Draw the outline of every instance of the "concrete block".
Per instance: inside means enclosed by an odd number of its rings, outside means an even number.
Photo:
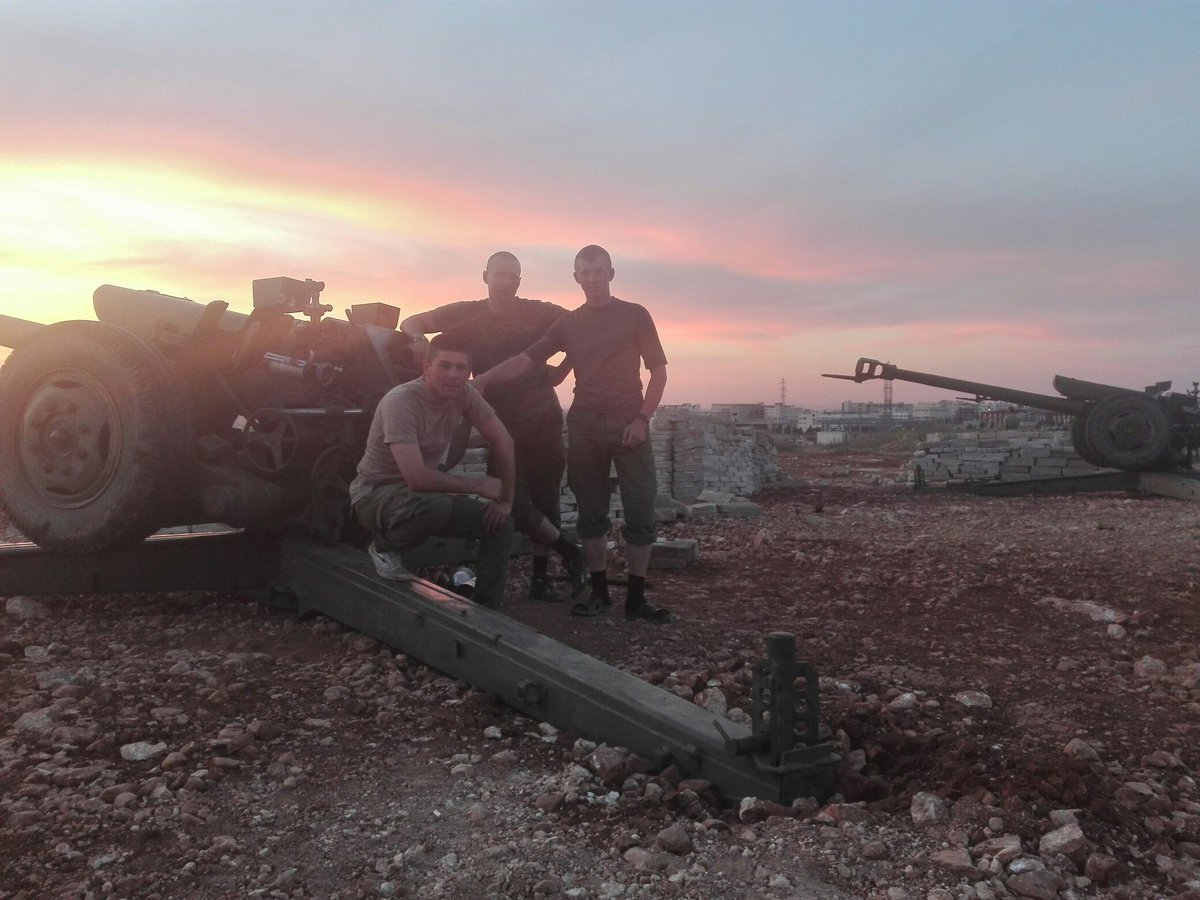
[[[652,546],[649,564],[650,568],[681,568],[694,563],[698,557],[698,542],[693,539],[660,540]]]

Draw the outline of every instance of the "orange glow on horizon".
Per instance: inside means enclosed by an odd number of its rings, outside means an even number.
[[[599,207],[576,208],[568,196],[524,204],[519,184],[438,183],[375,165],[355,166],[264,152],[204,135],[157,134],[155,144],[132,152],[102,147],[87,157],[0,151],[5,190],[0,193],[0,312],[43,322],[92,317],[91,296],[98,284],[111,283],[205,300],[226,298],[236,309],[249,310],[251,279],[276,275],[325,280],[336,315],[352,303],[376,300],[395,304],[406,315],[487,292],[479,276],[486,254],[500,245],[567,262],[560,271],[528,271],[522,293],[575,309],[584,299],[569,277],[569,257],[577,247],[597,239],[614,249],[618,277],[613,291],[621,297],[628,282],[623,259],[666,279],[688,268],[694,285],[712,271],[773,282],[774,307],[741,298],[721,308],[701,302],[692,307],[683,290],[647,296],[671,363],[666,402],[734,401],[748,383],[767,398],[782,376],[798,398],[850,397],[865,390],[820,380],[815,371],[846,372],[859,355],[902,354],[897,363],[974,379],[976,362],[1021,358],[1022,368],[1050,372],[1067,351],[1092,352],[1098,343],[1057,331],[1049,320],[973,320],[969,309],[940,319],[863,326],[870,309],[916,282],[968,283],[974,277],[1017,267],[1017,261],[1002,253],[920,254],[898,245],[873,247],[829,238],[828,249],[810,246],[749,218],[718,226],[675,209],[644,220],[628,214],[633,198],[613,196]],[[1054,278],[1053,285],[1103,285],[1130,294],[1175,283],[1150,261]],[[836,286],[810,313],[804,312],[805,288]],[[78,134],[73,140],[45,146],[79,146]],[[994,317],[1002,306],[979,304]]]
[[[824,284],[912,265],[910,258],[833,256],[829,251],[795,246],[794,241],[776,234],[771,224],[741,220],[736,227],[713,230],[711,222],[692,222],[684,209],[672,218],[645,220],[627,214],[638,202],[636,197],[612,197],[601,208],[589,207],[584,220],[569,198],[549,197],[531,211],[523,187],[488,181],[445,183],[370,161],[352,166],[226,140],[214,135],[128,122],[140,139],[137,148],[102,143],[105,137],[91,136],[89,163],[80,164],[76,155],[56,159],[39,151],[46,146],[76,146],[81,139],[77,129],[70,136],[48,128],[21,138],[0,156],[0,171],[31,170],[56,177],[125,184],[151,179],[170,198],[225,203],[235,209],[274,211],[277,215],[310,215],[316,211],[368,229],[384,229],[456,245],[493,240],[496,234],[514,234],[513,244],[544,246],[579,246],[600,236],[612,246],[637,247],[639,258],[683,266],[707,266],[756,277]],[[30,149],[21,155],[22,143]]]

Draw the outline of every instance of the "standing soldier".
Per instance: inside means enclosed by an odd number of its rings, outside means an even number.
[[[611,609],[606,570],[606,540],[609,527],[610,467],[615,464],[625,515],[623,530],[630,582],[624,611],[626,618],[660,623],[671,621],[670,613],[645,601],[645,577],[656,534],[653,506],[657,490],[655,465],[647,427],[662,398],[666,383],[666,358],[652,318],[643,306],[613,297],[610,288],[615,272],[607,250],[591,244],[577,253],[573,276],[585,294],[585,304],[557,319],[537,342],[476,379],[476,385],[487,388],[521,378],[541,367],[556,351],[564,350],[575,371],[575,394],[568,416],[568,480],[579,507],[578,527],[590,572],[591,591],[587,599],[571,608],[574,615],[596,616]],[[642,362],[650,373],[644,396],[640,373]]]

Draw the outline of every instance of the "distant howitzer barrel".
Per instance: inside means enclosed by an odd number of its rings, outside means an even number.
[[[854,375],[825,374],[823,377],[854,381],[858,383],[876,379],[905,381],[974,395],[974,401],[995,400],[1071,415],[1086,415],[1093,404],[1084,398],[1046,395],[993,385],[902,369],[891,363],[885,363],[871,358],[859,358]],[[1117,392],[1123,389],[1113,388]]]
[[[7,347],[15,349],[23,344],[44,326],[40,323],[0,314],[0,346]]]

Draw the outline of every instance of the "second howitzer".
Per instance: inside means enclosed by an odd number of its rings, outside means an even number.
[[[826,377],[862,382],[877,379],[906,381],[970,394],[973,401],[996,400],[1072,416],[1071,441],[1078,455],[1093,465],[1135,471],[1181,467],[1191,468],[1200,440],[1200,413],[1196,391],[1182,394],[1170,392],[1171,382],[1160,382],[1141,391],[1055,375],[1053,383],[1059,397],[908,370],[870,358],[859,358],[853,375],[825,374]]]

